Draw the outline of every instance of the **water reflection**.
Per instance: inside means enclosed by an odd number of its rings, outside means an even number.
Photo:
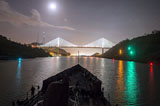
[[[154,103],[154,97],[155,92],[154,83],[154,75],[153,66],[154,65],[150,64],[150,74],[149,83],[150,87],[149,85],[150,97],[151,97],[153,97],[153,98],[151,98],[151,102],[152,100]]]
[[[22,59],[20,57],[18,60],[17,72],[16,75],[16,86],[18,90],[20,85],[21,79],[21,69]]]
[[[90,64],[93,64],[93,57],[91,57],[89,58]]]
[[[102,86],[105,88],[104,93],[105,91],[104,95],[108,98],[108,94],[110,94],[110,99],[114,106],[118,104],[121,106],[130,105],[134,105],[153,104],[158,101],[159,105],[160,92],[158,89],[160,88],[160,84],[159,83],[160,79],[159,74],[160,76],[160,70],[159,72],[160,67],[155,65],[151,66],[149,66],[145,64],[141,64],[132,62],[128,62],[108,59],[98,58],[89,58],[90,60],[88,61],[88,57],[80,57],[80,63],[84,68],[84,66],[95,75],[102,80]],[[78,58],[76,57],[52,57],[50,58],[25,59],[21,60],[12,61],[4,62],[0,63],[1,72],[0,76],[2,80],[0,80],[1,85],[5,80],[5,84],[4,86],[0,87],[1,91],[0,94],[0,106],[4,106],[4,105],[1,101],[5,99],[6,97],[6,103],[10,103],[10,101],[9,97],[13,99],[13,98],[18,97],[19,99],[22,98],[17,96],[21,95],[26,94],[32,84],[41,85],[43,80],[64,70],[72,66],[77,64],[77,62]],[[139,93],[138,95],[139,91],[141,91],[140,94]],[[11,80],[16,79],[13,81]],[[89,64],[92,63],[94,64]],[[149,105],[152,106],[154,105]]]
[[[57,63],[55,63],[58,68],[60,64],[60,58],[62,57],[56,56],[55,62]]]
[[[113,65],[115,63],[115,59],[113,57],[112,61]]]
[[[125,92],[127,105],[125,106],[130,105],[138,104],[137,103],[137,97],[139,89],[138,86],[137,78],[136,67],[135,62],[127,62],[126,65],[127,69],[126,67],[126,72],[125,79],[126,77],[125,84],[126,84],[125,87],[126,87]]]
[[[21,65],[22,59],[20,57],[18,60],[17,73],[17,80],[20,80],[21,76]]]
[[[117,91],[118,95],[117,98],[116,96],[117,100],[121,100],[119,99],[123,96],[124,86],[124,72],[123,65],[123,61],[120,60],[118,63],[118,71],[117,75],[118,73],[117,84]]]
[[[101,58],[100,65],[101,63],[101,67],[99,77],[103,79],[104,79],[104,71],[105,65],[104,67],[105,62],[104,58]]]
[[[89,65],[85,63],[89,62],[88,61],[88,57],[83,57],[83,60],[81,56],[80,60],[81,58],[81,63],[85,68]]]

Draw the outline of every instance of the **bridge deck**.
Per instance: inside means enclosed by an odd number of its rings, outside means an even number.
[[[50,48],[54,47],[61,48],[91,48],[104,49],[111,49],[108,47],[87,47],[75,46],[58,46],[60,47],[56,46],[50,46]],[[45,47],[44,46],[44,48],[45,48]]]

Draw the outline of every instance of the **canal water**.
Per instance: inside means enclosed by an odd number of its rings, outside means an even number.
[[[160,66],[146,64],[129,61],[121,61],[109,59],[89,57],[80,57],[80,65],[86,68],[92,73],[102,80],[105,94],[105,96],[111,103],[113,105],[119,104],[119,106],[128,106],[132,105],[137,106],[160,106]],[[26,97],[27,92],[29,91],[32,85],[36,86],[39,85],[41,86],[43,80],[60,72],[72,66],[76,65],[78,60],[77,57],[51,57],[49,58],[24,59],[5,61],[0,61],[0,106],[10,106],[12,101],[17,99]]]

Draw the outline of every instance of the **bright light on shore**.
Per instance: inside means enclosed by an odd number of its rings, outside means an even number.
[[[56,10],[57,6],[55,2],[54,4],[53,2],[49,4],[49,8],[52,10]]]

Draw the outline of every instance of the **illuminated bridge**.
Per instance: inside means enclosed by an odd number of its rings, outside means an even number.
[[[104,49],[109,49],[115,45],[114,43],[104,38],[101,38],[88,44],[84,45],[76,45],[70,42],[58,37],[58,38],[55,39],[50,41],[49,42],[42,45],[39,47],[51,47],[66,48],[98,48],[102,49],[102,53],[104,53]]]

